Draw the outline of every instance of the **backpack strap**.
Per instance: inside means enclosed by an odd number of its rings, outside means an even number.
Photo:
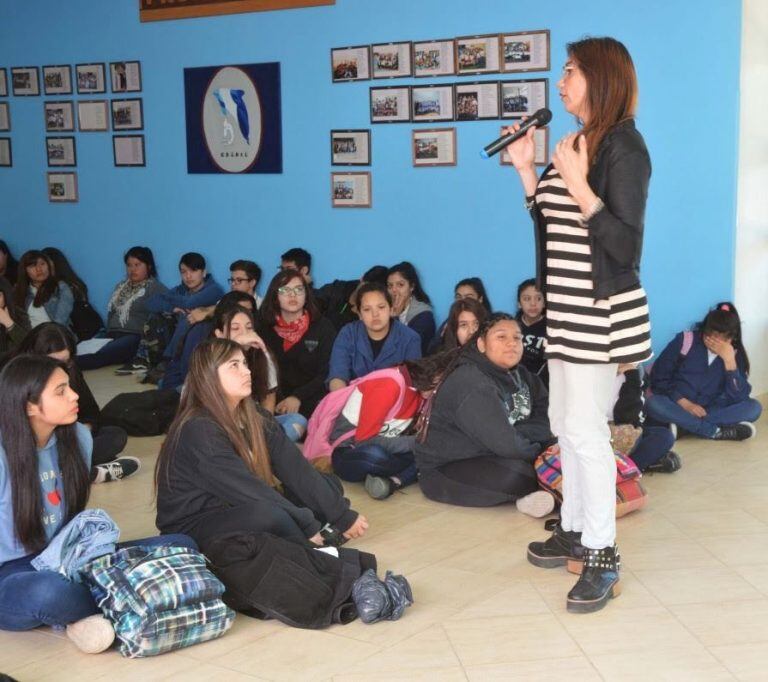
[[[694,339],[694,334],[692,330],[688,330],[683,332],[683,339],[681,348],[680,352],[680,356],[685,357],[690,351],[692,347]]]

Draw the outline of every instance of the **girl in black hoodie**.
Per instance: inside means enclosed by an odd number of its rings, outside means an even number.
[[[459,358],[457,367],[445,378],[434,397],[428,424],[415,451],[422,491],[429,499],[464,506],[491,506],[517,500],[520,511],[542,517],[552,510],[554,502],[549,494],[539,490],[533,462],[539,454],[555,440],[549,428],[547,392],[541,380],[519,364],[523,353],[522,335],[518,322],[507,313],[496,313],[487,318],[480,328],[475,339],[467,343]]]

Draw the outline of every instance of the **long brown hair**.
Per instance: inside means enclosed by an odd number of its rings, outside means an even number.
[[[637,104],[638,92],[636,72],[630,55],[626,48],[621,42],[609,37],[587,38],[567,44],[568,57],[575,62],[587,81],[587,105],[589,112],[589,120],[581,131],[586,138],[590,165],[594,160],[601,142],[610,129],[617,124],[634,116]]]
[[[457,335],[459,319],[460,314],[464,312],[469,312],[474,315],[480,325],[484,322],[489,313],[481,302],[473,299],[467,298],[457,300],[453,303],[450,309],[440,350],[444,351],[453,349],[460,346]]]
[[[218,374],[218,368],[243,349],[234,341],[215,338],[201,343],[191,355],[189,372],[185,382],[178,411],[161,449],[155,468],[155,484],[156,490],[162,475],[170,485],[170,473],[172,461],[178,447],[181,433],[187,422],[196,417],[204,416],[212,420],[224,431],[235,450],[251,472],[270,486],[274,486],[276,482],[270,463],[264,432],[263,419],[251,398],[242,399],[233,414],[223,392]]]
[[[31,283],[27,273],[26,268],[33,265],[39,260],[43,260],[47,263],[49,270],[49,275],[46,280],[38,289],[33,302],[34,307],[43,306],[57,290],[59,281],[53,262],[46,254],[38,250],[30,250],[23,254],[19,262],[17,279],[14,291],[15,302],[17,306],[26,309],[26,299]]]

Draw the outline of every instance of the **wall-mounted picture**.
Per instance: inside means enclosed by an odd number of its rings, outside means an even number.
[[[502,62],[501,71],[506,72],[545,71],[550,69],[550,34],[549,30],[536,31],[502,34]]]
[[[50,166],[76,166],[76,151],[75,138],[72,135],[63,137],[46,137],[46,149],[48,164]]]
[[[335,83],[364,80],[370,79],[370,46],[361,46],[338,48],[331,48],[332,81]]]
[[[370,101],[371,123],[379,123],[409,122],[411,117],[410,102],[410,87],[403,87],[394,86],[390,87],[370,88]]]
[[[475,82],[473,83],[456,83],[455,88],[455,100],[456,120],[461,121],[474,120],[499,119],[499,87],[497,82]]]
[[[413,86],[411,90],[412,106],[412,122],[431,121],[454,121],[454,93],[452,85],[437,85],[435,86]]]
[[[109,130],[109,121],[107,100],[84,100],[77,102],[78,112],[78,129],[82,132],[103,132]]]
[[[12,153],[11,138],[4,137],[0,137],[0,167],[12,167]]]
[[[76,172],[47,172],[48,197],[50,202],[61,203],[78,201],[77,176]]]
[[[118,167],[137,166],[142,167],[146,165],[145,156],[144,135],[122,135],[120,136],[113,136],[113,145],[114,165]]]
[[[344,173],[331,173],[331,190],[332,208],[371,208],[371,172],[346,172]]]
[[[412,158],[414,166],[419,167],[449,166],[456,165],[456,128],[444,128],[442,129],[424,129],[412,131]]]
[[[455,74],[454,43],[453,39],[441,39],[429,41],[413,42],[413,76],[418,77],[430,77]]]
[[[380,78],[390,78],[411,76],[412,72],[411,61],[411,42],[397,42],[384,44],[375,44],[371,46],[372,77],[375,79]]]
[[[62,132],[74,130],[74,110],[72,101],[45,101],[44,106],[45,128],[46,132]]]
[[[370,130],[364,129],[357,130],[331,130],[331,165],[371,165],[371,147],[370,143],[371,135]]]
[[[112,124],[113,130],[139,130],[143,128],[143,118],[142,101],[139,97],[134,99],[116,100],[112,100],[111,104],[112,112]]]
[[[4,97],[8,96],[8,90],[7,71],[5,67],[0,67],[0,97]]]
[[[105,63],[93,63],[89,64],[76,64],[77,94],[83,94],[102,93],[106,92],[105,73]]]
[[[519,118],[530,115],[539,109],[548,106],[548,79],[539,79],[535,80],[500,81],[501,118]]]
[[[71,66],[67,65],[42,66],[43,74],[43,81],[44,91],[46,95],[72,94],[72,75]]]
[[[11,78],[12,88],[14,96],[40,96],[39,75],[38,67],[11,67]]]
[[[537,128],[534,132],[535,155],[534,160],[535,165],[545,166],[549,164],[549,127]],[[505,149],[500,152],[499,155],[501,165],[512,165],[509,155]],[[504,135],[506,131],[506,127],[501,128],[500,136]],[[518,121],[510,121],[509,124],[510,126]]]
[[[0,131],[7,132],[11,130],[11,123],[9,103],[5,102],[0,102]]]
[[[470,74],[493,73],[500,71],[499,58],[500,35],[491,35],[460,37],[455,39],[455,47],[456,73],[460,75]]]
[[[132,92],[138,92],[142,90],[141,67],[139,61],[110,62],[110,71],[111,89],[113,93]]]

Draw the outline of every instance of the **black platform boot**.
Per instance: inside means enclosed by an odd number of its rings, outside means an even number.
[[[620,567],[620,557],[616,545],[599,549],[584,548],[584,556],[583,568],[580,578],[568,594],[567,599],[567,611],[574,613],[589,613],[602,609],[610,599],[620,595],[619,571]]]
[[[581,565],[585,549],[581,543],[581,533],[570,531],[564,531],[558,522],[554,528],[551,536],[544,542],[533,542],[528,545],[527,556],[529,562],[537,567],[552,568],[567,565],[570,572],[581,573]]]

